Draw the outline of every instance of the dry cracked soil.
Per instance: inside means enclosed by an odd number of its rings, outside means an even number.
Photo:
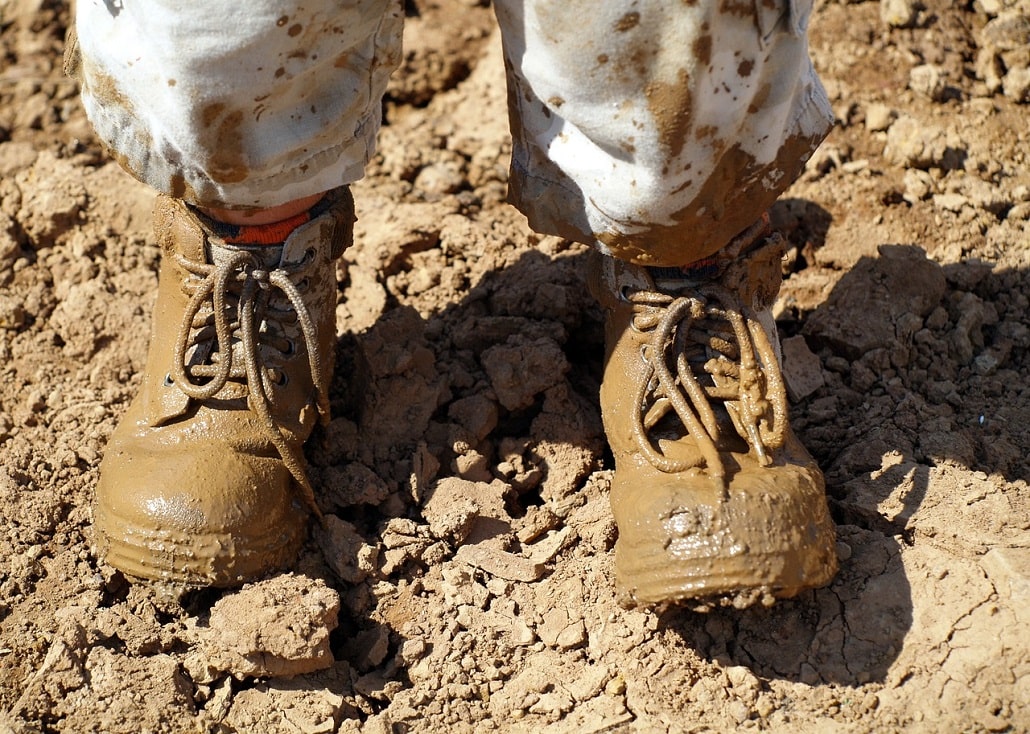
[[[312,533],[294,570],[233,591],[184,593],[129,582],[90,555],[90,501],[106,439],[139,384],[159,261],[149,228],[153,196],[111,163],[92,134],[60,61],[69,8],[58,0],[7,0],[0,4],[0,663],[0,732],[698,732],[702,731],[995,732],[1030,731],[1030,327],[1030,4],[1024,0],[816,0],[811,20],[812,50],[839,122],[771,215],[789,242],[785,285],[776,308],[796,429],[825,469],[842,570],[830,586],[768,608],[623,610],[611,590],[614,529],[606,497],[613,469],[596,402],[603,357],[601,313],[584,291],[584,246],[531,232],[504,201],[509,148],[499,46],[489,6],[476,0],[410,1],[404,65],[389,89],[379,153],[355,191],[359,212],[356,243],[338,267],[338,367],[332,389],[334,420],[309,443],[308,457],[327,523]]]

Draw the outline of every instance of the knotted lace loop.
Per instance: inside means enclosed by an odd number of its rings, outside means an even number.
[[[762,466],[771,463],[770,450],[783,446],[787,427],[787,406],[785,390],[775,349],[758,318],[734,294],[714,282],[693,287],[681,295],[652,290],[633,290],[623,294],[633,308],[631,328],[649,337],[641,350],[645,368],[637,386],[632,432],[642,453],[652,465],[663,472],[676,473],[704,464],[711,476],[725,477],[725,469],[718,449],[722,431],[717,413],[718,406],[724,407],[738,435],[746,441]],[[678,459],[663,454],[651,431],[672,411],[700,450],[700,460]]]

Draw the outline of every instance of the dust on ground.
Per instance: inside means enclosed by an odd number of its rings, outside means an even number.
[[[584,247],[533,233],[504,201],[509,147],[500,56],[489,8],[472,0],[415,0],[410,4],[405,65],[390,89],[380,153],[355,191],[359,209],[357,242],[339,266],[338,355],[332,421],[307,450],[328,522],[311,536],[296,570],[232,592],[199,591],[180,597],[129,583],[89,555],[89,503],[106,439],[139,383],[159,260],[149,229],[152,196],[104,157],[60,68],[67,5],[53,0],[9,0],[0,12],[0,518],[0,732],[415,732],[1020,731],[1030,730],[1030,381],[1028,307],[1030,268],[1030,9],[1026,0],[815,1],[812,47],[840,123],[772,215],[791,243],[785,286],[777,307],[796,428],[826,471],[843,570],[831,586],[767,609],[624,611],[612,598],[612,548],[616,534],[606,499],[612,468],[596,405],[603,350],[600,311],[584,292]]]

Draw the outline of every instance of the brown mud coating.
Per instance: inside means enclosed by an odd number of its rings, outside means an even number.
[[[783,247],[778,237],[766,237],[763,226],[755,226],[732,241],[717,260],[721,275],[702,286],[658,287],[644,269],[597,255],[591,261],[590,288],[606,310],[606,359],[600,397],[607,438],[615,459],[610,499],[619,534],[615,549],[616,592],[627,607],[684,599],[693,606],[767,604],[828,583],[837,570],[834,528],[828,513],[823,474],[789,427],[785,391],[767,311],[780,288]]]
[[[294,570],[247,589],[167,599],[95,562],[89,550],[90,508],[101,459],[144,371],[159,255],[152,233],[153,196],[110,161],[93,136],[60,62],[68,6],[62,3],[8,3],[0,29],[5,81],[0,84],[0,712],[0,730],[131,733],[195,731],[474,734],[689,731],[1020,732],[1030,719],[1027,519],[1030,515],[1030,344],[1025,328],[1030,288],[1030,165],[1026,158],[1027,105],[1014,96],[1027,65],[994,34],[1011,20],[984,13],[983,4],[930,0],[910,28],[885,26],[880,3],[817,0],[811,28],[814,58],[840,120],[801,177],[771,210],[789,245],[777,315],[784,342],[793,427],[826,471],[842,569],[830,586],[763,609],[654,613],[622,610],[613,596],[615,528],[608,509],[612,468],[599,423],[597,395],[604,350],[600,311],[584,287],[586,248],[534,234],[504,200],[509,152],[503,72],[489,7],[460,0],[416,1],[405,40],[405,67],[392,83],[379,154],[356,192],[356,241],[339,262],[334,422],[309,444],[308,457],[328,524],[306,541]],[[910,85],[925,63],[957,94],[937,100]],[[511,530],[484,540],[482,528]]]
[[[240,129],[244,114],[242,110],[225,110],[225,103],[211,103],[200,110],[199,129],[208,131],[213,139],[212,144],[203,146],[203,150],[213,151],[212,157],[207,161],[202,163],[202,167],[208,171],[213,181],[220,183],[233,183],[245,180],[248,175],[248,168],[243,158],[242,141]]]
[[[765,182],[771,177],[778,181],[793,181],[823,138],[795,136],[786,141],[775,161],[765,166],[756,165],[753,158],[734,145],[723,154],[717,169],[709,178],[689,207],[675,215],[676,224],[667,226],[652,225],[638,234],[629,235],[606,232],[594,233],[594,238],[608,247],[615,256],[636,264],[659,266],[678,266],[710,256],[723,247],[735,236],[753,224],[757,218],[775,202],[780,192],[780,186],[769,188]]]
[[[354,215],[353,199],[345,188],[330,193],[327,211],[299,228],[279,248],[228,249],[212,239],[185,203],[161,196],[155,211],[155,232],[163,254],[151,344],[141,389],[106,447],[94,504],[94,540],[105,561],[132,577],[194,585],[231,586],[292,564],[310,516],[321,517],[300,448],[319,419],[329,422],[327,392],[335,358],[335,261],[350,244]]]

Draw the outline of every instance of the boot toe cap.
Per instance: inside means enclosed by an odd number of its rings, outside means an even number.
[[[800,590],[824,585],[836,572],[835,537],[818,471],[804,466],[790,465],[739,471],[726,484],[697,472],[653,476],[634,485],[634,491],[613,487],[613,505],[619,530],[616,552],[617,585],[624,602],[631,606],[666,601],[723,597],[730,601],[757,590],[781,598],[796,595]]]
[[[231,586],[290,563],[303,536],[307,514],[296,497],[289,473],[276,458],[208,450],[201,455],[183,448],[150,444],[145,450],[134,450],[132,446],[111,446],[103,463],[94,506],[94,543],[107,562],[130,576],[196,585]]]

